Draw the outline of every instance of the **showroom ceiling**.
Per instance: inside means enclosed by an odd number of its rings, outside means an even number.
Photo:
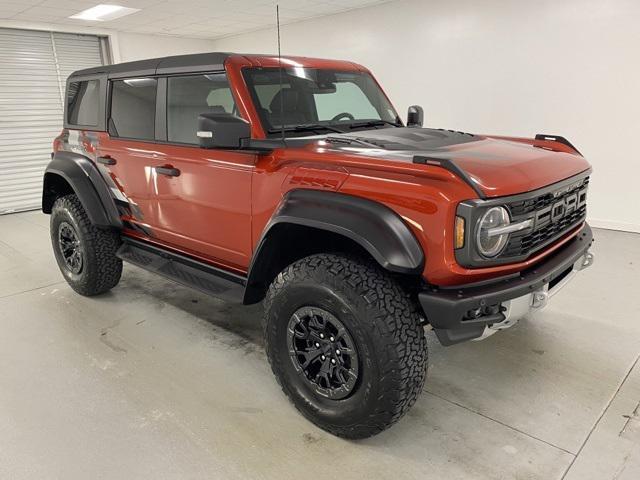
[[[101,28],[138,33],[170,35],[185,37],[213,39],[268,27],[275,23],[275,5],[279,3],[281,23],[285,24],[320,16],[333,14],[375,4],[383,3],[389,0],[280,0],[276,1],[262,0],[7,0],[0,0],[0,21],[5,20],[27,23],[31,22],[83,27],[94,26]],[[68,18],[101,3],[115,4],[140,10],[132,14],[108,21],[91,21]]]

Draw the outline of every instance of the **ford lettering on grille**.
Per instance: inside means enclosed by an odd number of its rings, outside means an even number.
[[[529,218],[533,218],[534,222],[531,229],[512,235],[507,246],[501,255],[502,258],[528,255],[544,247],[560,237],[582,222],[586,217],[586,203],[589,177],[583,180],[553,192],[525,201],[515,202],[508,205],[511,212],[513,221],[518,221]]]

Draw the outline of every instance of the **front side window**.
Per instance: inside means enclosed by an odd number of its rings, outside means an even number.
[[[178,77],[169,77],[167,87],[167,133],[168,141],[187,144],[198,144],[197,132],[199,115],[205,113],[217,113],[238,114],[232,93],[225,73],[212,73],[214,74],[193,75]]]
[[[98,126],[99,96],[99,80],[87,80],[89,81],[69,82],[67,90],[67,122],[72,125],[87,126]]]
[[[110,120],[109,118],[109,134],[120,137],[145,140],[153,140],[155,135],[155,116],[157,79],[147,77],[112,81]]]
[[[359,128],[368,122],[396,125],[400,125],[400,121],[396,112],[373,78],[367,72],[347,71],[295,67],[291,68],[249,68],[244,70],[243,74],[255,103],[263,125],[270,136],[277,136],[283,129],[291,134],[295,134],[313,126],[316,131],[327,130],[347,131],[352,128]]]

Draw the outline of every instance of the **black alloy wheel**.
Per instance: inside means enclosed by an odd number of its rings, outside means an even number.
[[[75,275],[79,275],[82,271],[83,267],[83,255],[79,237],[73,226],[69,223],[64,221],[59,224],[58,233],[58,246],[66,267],[69,271]]]
[[[67,283],[79,294],[89,296],[101,294],[111,289],[119,282],[122,271],[122,261],[117,256],[117,251],[121,243],[119,230],[105,228],[100,228],[92,224],[90,219],[82,204],[76,195],[70,194],[56,199],[51,209],[50,233],[55,259]]]
[[[287,335],[289,354],[294,367],[311,389],[321,396],[336,400],[346,398],[353,390],[358,380],[359,368],[359,361],[355,343],[346,328],[332,313],[317,307],[305,306],[294,312],[289,321],[287,329]]]

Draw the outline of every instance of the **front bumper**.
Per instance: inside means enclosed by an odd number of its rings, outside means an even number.
[[[419,300],[427,318],[442,345],[450,345],[482,337],[493,331],[510,326],[530,311],[544,307],[548,298],[552,296],[572,278],[576,272],[590,266],[594,256],[588,251],[593,241],[593,233],[586,222],[574,239],[567,243],[564,247],[530,269],[490,283],[485,282],[465,287],[432,288],[419,293]]]

